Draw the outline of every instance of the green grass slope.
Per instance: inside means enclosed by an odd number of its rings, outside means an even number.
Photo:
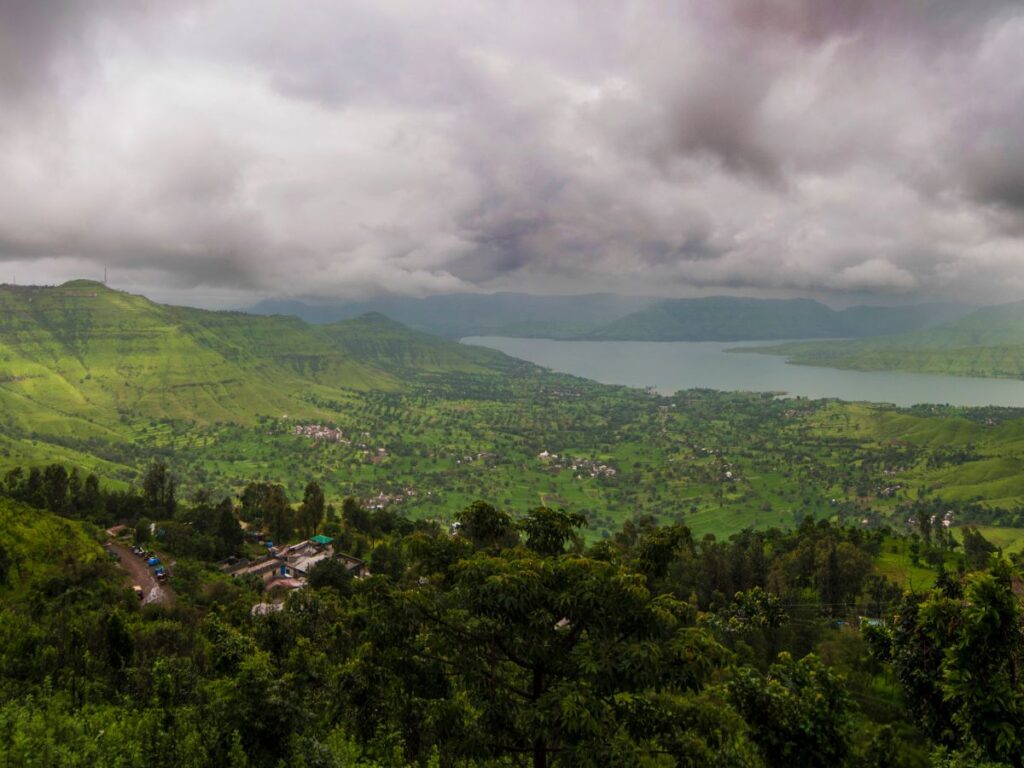
[[[110,476],[124,475],[125,451],[144,425],[158,419],[204,426],[220,423],[255,424],[261,416],[321,417],[317,402],[342,400],[348,392],[398,392],[416,378],[444,373],[503,374],[529,366],[497,353],[412,331],[380,315],[370,315],[328,326],[311,326],[294,317],[252,315],[166,306],[89,281],[74,281],[58,287],[0,287],[0,455],[6,464],[48,462],[62,457]]]
[[[0,585],[0,593],[16,591],[27,585],[36,584],[49,578],[59,577],[62,571],[69,569],[81,570],[104,563],[106,556],[99,544],[92,538],[80,523],[63,518],[51,513],[25,506],[6,498],[0,498],[0,542],[6,562],[6,574]]]
[[[457,372],[469,373],[506,372],[524,364],[494,350],[456,343],[441,337],[415,331],[378,313],[368,313],[362,316],[321,327],[323,332],[330,337],[335,345],[352,359],[368,365],[374,365],[394,374],[404,375],[411,371],[424,373]]]

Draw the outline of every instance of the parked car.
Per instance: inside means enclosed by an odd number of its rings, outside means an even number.
[[[159,581],[163,581],[167,579],[169,574],[162,566],[156,569],[154,573],[156,577]]]
[[[141,585],[136,584],[131,587],[133,591],[140,600],[144,598],[144,591]]]
[[[151,556],[146,560],[147,565],[151,567],[159,566],[161,561],[155,556]]]

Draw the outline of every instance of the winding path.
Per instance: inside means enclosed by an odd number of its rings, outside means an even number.
[[[106,547],[117,555],[121,568],[131,576],[133,583],[141,586],[143,590],[143,598],[140,604],[145,605],[153,603],[169,605],[173,604],[174,598],[172,590],[165,584],[160,583],[142,558],[135,555],[129,548],[115,542],[108,541]]]

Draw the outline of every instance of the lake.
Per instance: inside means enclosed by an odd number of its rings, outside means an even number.
[[[1024,407],[1024,381],[975,378],[900,372],[865,372],[787,364],[783,356],[728,353],[727,348],[765,346],[783,342],[653,342],[575,341],[490,337],[467,337],[462,343],[489,347],[548,368],[606,383],[652,388],[667,395],[683,389],[706,388],[727,391],[777,391],[796,396],[890,403],[900,406],[929,403],[965,406],[1001,406]]]

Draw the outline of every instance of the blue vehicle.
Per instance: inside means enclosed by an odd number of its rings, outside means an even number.
[[[157,557],[153,556],[146,561],[148,566],[152,567],[160,565],[160,561]]]

